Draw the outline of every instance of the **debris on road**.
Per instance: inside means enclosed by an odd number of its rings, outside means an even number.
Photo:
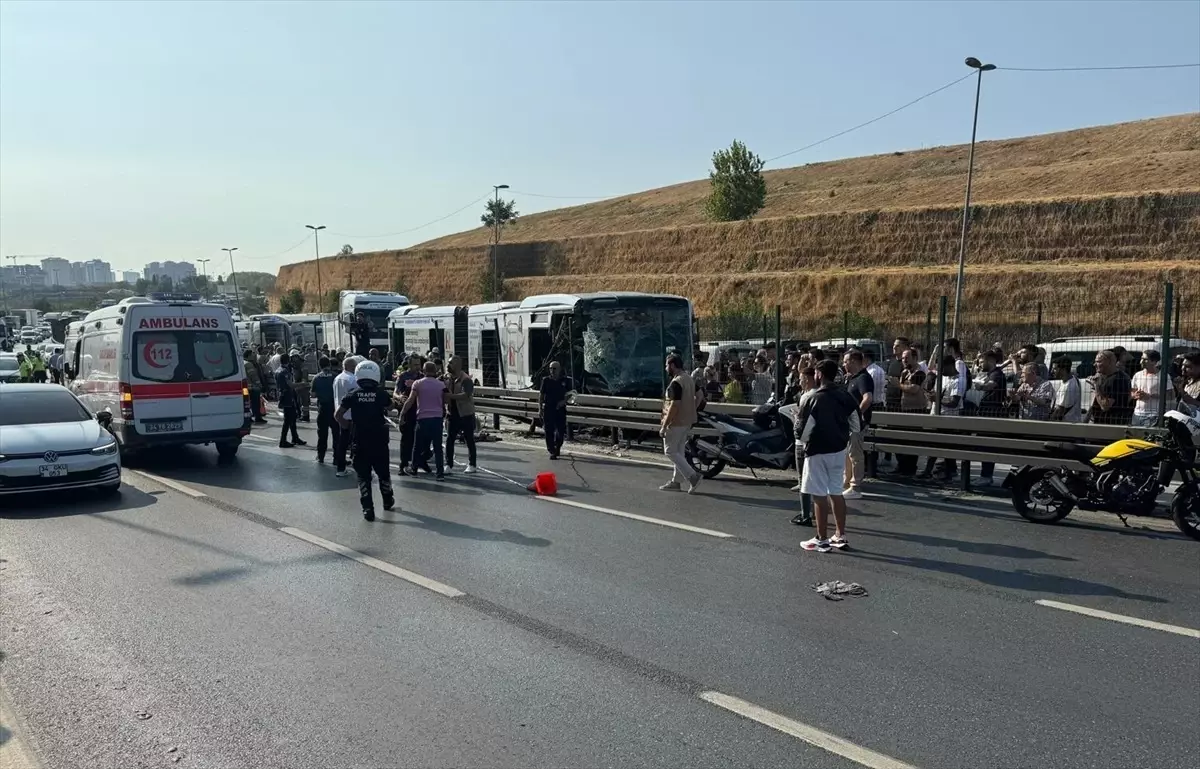
[[[833,601],[841,601],[845,595],[862,596],[867,596],[868,592],[863,586],[857,583],[846,583],[839,581],[832,581],[813,585],[812,584],[811,588],[826,599]]]

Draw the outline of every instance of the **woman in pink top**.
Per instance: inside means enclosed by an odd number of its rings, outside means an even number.
[[[411,459],[414,471],[423,465],[423,469],[429,472],[428,464],[420,459],[427,456],[431,446],[435,461],[436,478],[441,481],[444,477],[444,464],[441,440],[443,419],[445,411],[446,386],[444,381],[438,378],[437,364],[428,361],[423,368],[424,377],[412,383],[412,396],[406,399],[401,416],[402,422],[409,411],[416,410],[416,434],[414,444],[414,453]]]

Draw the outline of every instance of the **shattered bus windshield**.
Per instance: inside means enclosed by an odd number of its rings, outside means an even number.
[[[661,395],[665,357],[670,350],[686,355],[691,349],[691,312],[686,300],[667,304],[649,304],[641,306],[583,308],[580,313],[585,391],[593,393],[641,397]]]

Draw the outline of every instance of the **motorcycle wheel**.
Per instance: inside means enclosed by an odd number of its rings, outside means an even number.
[[[1189,493],[1177,492],[1171,504],[1171,517],[1180,531],[1192,539],[1200,541],[1200,494],[1193,488]]]
[[[711,479],[717,476],[726,466],[725,460],[718,458],[713,458],[700,454],[696,448],[696,438],[691,438],[686,445],[685,457],[690,467],[697,472],[705,479]]]
[[[1049,487],[1048,477],[1055,471],[1048,468],[1038,468],[1019,475],[1012,480],[1012,499],[1015,510],[1023,517],[1032,522],[1045,524],[1057,522],[1069,515],[1074,506],[1074,502],[1057,497]]]

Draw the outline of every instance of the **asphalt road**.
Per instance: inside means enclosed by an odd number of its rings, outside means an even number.
[[[1045,528],[1021,521],[1003,501],[876,483],[850,513],[850,551],[806,554],[797,546],[809,533],[787,523],[797,504],[785,486],[722,476],[691,496],[656,491],[668,471],[645,463],[587,457],[557,462],[514,443],[480,445],[481,475],[397,480],[399,509],[369,524],[360,517],[354,481],[316,463],[311,447],[280,450],[275,427],[246,443],[235,465],[218,466],[211,447],[159,454],[132,465],[120,500],[73,497],[6,505],[0,514],[2,687],[14,713],[0,740],[25,739],[48,766],[329,767],[428,766],[1181,767],[1200,763],[1200,546],[1163,527],[1131,529],[1093,517]],[[826,602],[809,585],[832,580],[861,583],[870,595]],[[558,503],[536,498],[522,488],[539,471],[557,472]],[[1118,615],[1118,621],[1034,603],[1038,600]]]

